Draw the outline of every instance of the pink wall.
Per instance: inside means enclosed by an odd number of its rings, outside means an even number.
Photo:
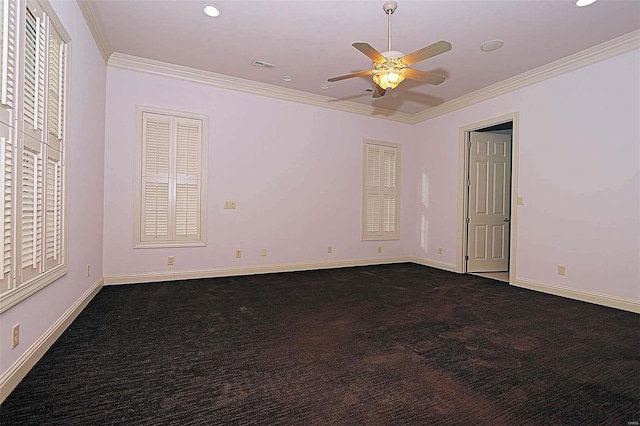
[[[102,245],[104,174],[103,170],[106,67],[95,44],[76,2],[65,0],[49,0],[72,39],[69,132],[69,206],[67,222],[68,228],[68,274],[4,313],[0,315],[0,375],[4,372],[72,306],[102,275],[103,251]],[[13,350],[10,346],[10,329],[16,323],[20,323],[20,344]],[[91,277],[86,277],[86,264],[91,264]]]
[[[634,51],[525,88],[424,122],[414,128],[420,142],[421,162],[412,175],[416,181],[424,173],[429,179],[429,207],[420,206],[414,223],[413,254],[423,258],[452,264],[456,263],[457,225],[459,128],[506,114],[519,112],[519,195],[524,197],[525,205],[519,207],[517,221],[517,278],[640,301],[640,180],[640,127],[637,120],[640,115],[640,55]],[[420,244],[420,214],[429,222],[428,244],[425,251]],[[567,265],[567,276],[557,276],[557,264]],[[437,246],[444,246],[444,256],[437,255]]]
[[[398,257],[410,253],[405,240],[388,242],[360,242],[362,152],[363,137],[401,143],[405,160],[414,157],[412,126],[249,94],[125,70],[109,68],[107,78],[104,259],[106,275],[171,272],[274,265]],[[146,105],[209,115],[208,206],[208,241],[206,247],[133,249],[135,140],[135,105]],[[412,181],[402,188],[403,236],[411,236],[411,201]],[[223,210],[224,200],[236,200],[237,210]],[[167,256],[175,256],[175,267],[166,266]],[[243,258],[235,259],[235,249],[243,249]],[[261,248],[268,248],[268,257],[260,257]],[[327,245],[333,245],[333,254],[327,254]],[[383,254],[377,254],[378,245],[383,246]],[[408,173],[408,168],[402,172],[403,182]]]

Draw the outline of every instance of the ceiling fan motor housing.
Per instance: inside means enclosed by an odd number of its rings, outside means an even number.
[[[381,52],[381,55],[385,57],[387,59],[399,59],[405,56],[405,54],[403,52],[399,51],[391,50],[393,51],[389,51]]]

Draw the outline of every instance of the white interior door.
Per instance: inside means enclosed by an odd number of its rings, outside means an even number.
[[[510,230],[511,135],[486,132],[470,132],[469,172],[468,237],[467,251],[468,255],[467,272],[489,272],[508,271]]]

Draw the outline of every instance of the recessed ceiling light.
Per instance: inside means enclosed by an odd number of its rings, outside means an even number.
[[[582,7],[590,5],[594,3],[595,3],[596,0],[577,0],[576,3],[577,6]]]
[[[329,85],[325,84],[323,84],[319,87],[323,90],[327,90],[329,89]]]
[[[293,78],[289,76],[283,76],[283,80],[286,82],[288,82],[292,81]]]
[[[214,17],[218,17],[220,13],[218,9],[215,7],[211,5],[205,5],[203,9],[203,11],[207,16]]]
[[[497,50],[504,46],[504,41],[500,40],[491,40],[481,45],[480,50],[484,52],[489,52]]]

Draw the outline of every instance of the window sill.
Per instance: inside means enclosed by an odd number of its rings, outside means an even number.
[[[206,241],[187,241],[183,242],[171,241],[165,241],[163,242],[135,242],[133,248],[136,249],[163,248],[188,247],[206,247]]]
[[[1,295],[0,296],[0,313],[4,312],[15,306],[32,295],[44,288],[66,274],[68,269],[66,265],[58,265],[57,267],[24,283],[18,287],[8,291]]]

